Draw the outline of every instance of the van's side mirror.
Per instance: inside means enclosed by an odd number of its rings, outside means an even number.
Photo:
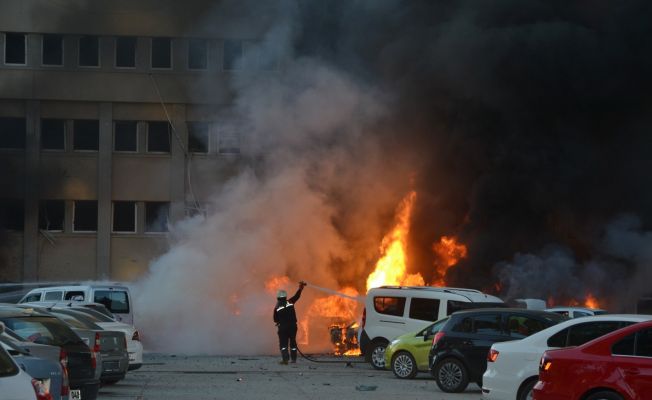
[[[423,337],[424,335],[424,342],[431,340],[432,336],[432,333],[429,331],[425,331]]]

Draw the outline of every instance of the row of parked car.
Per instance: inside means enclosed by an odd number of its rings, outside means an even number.
[[[602,310],[574,307],[537,310],[508,307],[497,298],[466,289],[415,287],[385,287],[370,290],[366,301],[361,338],[366,343],[363,352],[374,368],[391,370],[398,379],[411,379],[421,372],[431,373],[442,392],[463,392],[471,381],[482,388],[482,398],[486,400],[628,400],[649,399],[652,392],[652,315],[629,315],[607,314]],[[416,325],[417,329],[408,333],[396,334]],[[423,326],[428,317],[433,323]]]
[[[73,285],[75,286],[41,288],[32,290],[17,304],[0,304],[0,383],[3,399],[59,400],[96,399],[100,386],[114,384],[124,378],[129,370],[138,369],[142,364],[142,347],[139,334],[133,325],[133,315],[130,310],[129,293],[127,287],[112,285]]]

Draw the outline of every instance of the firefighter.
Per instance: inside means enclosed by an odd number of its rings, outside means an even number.
[[[307,284],[302,281],[299,284],[299,288],[295,294],[289,299],[287,299],[287,293],[284,289],[277,292],[277,302],[274,310],[273,317],[275,323],[278,328],[279,345],[282,357],[280,364],[287,365],[290,358],[292,363],[296,363],[297,355],[297,345],[296,341],[297,327],[297,320],[294,305],[301,295],[303,289]],[[290,352],[288,352],[288,341],[290,348]]]

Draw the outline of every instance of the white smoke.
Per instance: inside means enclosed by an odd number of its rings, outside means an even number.
[[[388,162],[379,157],[373,136],[361,134],[383,114],[381,96],[340,71],[309,58],[293,59],[290,53],[292,34],[291,23],[285,15],[249,56],[259,60],[282,51],[282,67],[274,71],[245,69],[235,74],[233,82],[236,94],[230,120],[220,122],[238,131],[244,139],[243,153],[244,165],[226,185],[217,187],[208,216],[185,220],[172,227],[170,250],[150,265],[149,273],[134,286],[138,325],[150,350],[218,354],[256,354],[277,352],[277,340],[271,316],[276,296],[265,290],[265,281],[273,277],[288,276],[292,282],[286,289],[292,294],[298,281],[303,279],[325,287],[339,289],[341,281],[349,280],[368,265],[356,261],[368,255],[352,251],[358,248],[375,248],[380,230],[378,216],[395,199],[388,195],[387,187],[373,172]],[[300,320],[312,300],[325,295],[308,287],[297,307]],[[335,227],[343,208],[355,211],[348,222]],[[310,329],[326,332],[327,326],[315,326]]]

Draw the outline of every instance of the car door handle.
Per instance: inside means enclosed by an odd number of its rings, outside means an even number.
[[[625,368],[624,370],[625,374],[630,375],[639,375],[640,372],[638,368]]]

